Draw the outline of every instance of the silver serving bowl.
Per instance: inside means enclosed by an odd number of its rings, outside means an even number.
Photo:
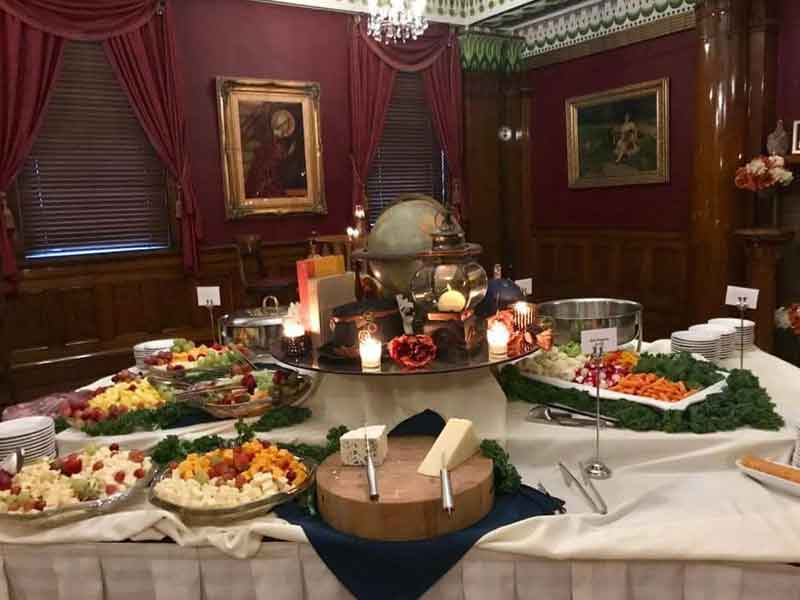
[[[582,331],[592,329],[617,328],[618,345],[622,345],[633,341],[637,342],[636,349],[640,351],[642,339],[642,321],[643,309],[642,304],[629,300],[602,298],[581,298],[545,302],[538,305],[537,312],[553,329],[554,343],[559,346],[572,341],[580,343]]]

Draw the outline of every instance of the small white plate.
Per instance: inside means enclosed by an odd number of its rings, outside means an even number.
[[[5,441],[10,439],[14,440],[41,433],[43,431],[47,431],[54,430],[54,421],[50,417],[36,416],[32,416],[0,422],[0,441]]]
[[[742,324],[742,320],[737,318],[712,318],[714,319],[709,319],[708,324],[717,325],[717,324],[731,326],[737,329],[737,330],[741,328]],[[743,322],[745,329],[750,329],[755,327],[755,322],[745,319]]]
[[[793,495],[800,497],[800,484],[754,469],[744,466],[740,459],[736,463],[738,468],[745,474],[770,487],[776,488]],[[783,465],[787,467],[792,465]]]

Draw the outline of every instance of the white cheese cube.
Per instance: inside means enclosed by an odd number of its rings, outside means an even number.
[[[480,441],[470,420],[455,418],[451,418],[447,422],[445,427],[439,435],[418,469],[418,473],[428,476],[438,477],[443,464],[451,471],[471,457],[479,450]]]
[[[385,425],[375,425],[351,430],[340,437],[340,456],[344,465],[365,465],[367,461],[367,445],[368,443],[374,466],[382,464],[387,454],[388,446],[387,434]]]

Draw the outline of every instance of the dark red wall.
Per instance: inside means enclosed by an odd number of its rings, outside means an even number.
[[[351,184],[348,82],[348,15],[242,0],[185,0],[175,3],[175,22],[178,59],[181,66],[192,156],[194,181],[205,226],[205,243],[232,242],[236,233],[260,233],[264,240],[292,240],[308,237],[313,229],[320,233],[342,233],[350,219],[350,188]],[[328,208],[328,215],[281,218],[252,218],[235,221],[224,221],[224,198],[214,78],[220,75],[320,82],[321,88],[321,120],[324,166],[324,183]]]
[[[800,64],[798,60],[800,56],[800,2],[796,0],[781,0],[779,16],[780,20],[780,27],[778,37],[778,65],[776,99],[777,109],[777,117],[783,119],[786,130],[791,134],[793,120],[800,120]]]
[[[536,226],[562,227],[624,228],[669,231],[685,230],[688,226],[690,184],[693,158],[693,99],[696,32],[691,30],[531,71],[530,80],[534,93],[532,122],[534,207],[533,218]],[[565,99],[655,79],[670,77],[670,183],[576,190],[568,188],[565,111]]]

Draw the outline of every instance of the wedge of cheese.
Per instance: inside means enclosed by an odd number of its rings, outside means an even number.
[[[451,471],[471,457],[479,450],[480,442],[471,421],[466,419],[452,418],[447,421],[445,427],[439,435],[418,469],[419,474],[434,477],[438,477],[443,464]]]
[[[367,448],[369,448],[375,466],[381,465],[385,459],[388,451],[387,429],[385,425],[373,425],[352,430],[342,435],[340,439],[340,455],[343,464],[352,466],[359,465],[365,465],[367,461]]]

